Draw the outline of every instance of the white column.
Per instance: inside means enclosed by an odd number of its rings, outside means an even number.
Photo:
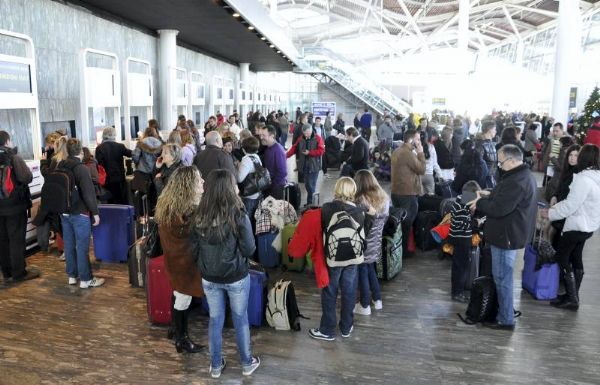
[[[239,65],[240,77],[240,81],[246,83],[248,82],[249,74],[249,69],[250,63],[240,63]],[[248,84],[245,85],[248,86]]]
[[[247,91],[251,89],[249,82],[249,69],[250,63],[239,63],[239,82],[242,83],[244,87]],[[242,108],[240,104],[241,98],[241,92],[238,83],[238,90],[236,100],[236,105],[239,113],[242,118],[247,111],[247,107]],[[247,93],[246,98],[250,97]]]
[[[175,122],[172,111],[172,81],[174,81],[174,72],[177,65],[176,42],[177,30],[158,30],[159,36],[159,66],[158,70],[159,78],[159,95],[160,125],[164,131],[175,125]]]
[[[469,24],[470,0],[459,0],[459,8],[458,31],[458,47],[462,55],[467,52],[468,46]]]
[[[566,127],[568,121],[569,93],[577,72],[579,68],[581,55],[581,30],[582,26],[579,8],[579,0],[572,0],[570,1],[560,1],[556,41],[554,83],[552,103],[551,116],[554,117],[556,122],[561,122]]]

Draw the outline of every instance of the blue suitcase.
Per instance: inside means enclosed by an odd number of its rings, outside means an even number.
[[[257,236],[258,250],[258,261],[263,267],[271,268],[279,266],[280,262],[280,254],[273,248],[272,244],[278,233],[279,232],[271,232],[267,233],[262,233]]]
[[[251,280],[249,297],[248,302],[248,319],[250,326],[254,326],[258,327],[262,326],[266,307],[267,289],[267,283],[268,279],[266,273],[263,271],[253,270],[252,267],[249,272]]]
[[[100,204],[99,208],[100,224],[92,228],[94,251],[96,259],[103,262],[127,262],[129,248],[134,242],[134,228],[135,224],[134,215],[134,207],[126,205]]]
[[[524,256],[524,263],[522,273],[522,288],[526,290],[537,300],[552,300],[557,297],[559,285],[559,267],[557,263],[549,264],[544,264],[539,270],[535,271],[537,256],[537,252],[530,243],[525,249]]]

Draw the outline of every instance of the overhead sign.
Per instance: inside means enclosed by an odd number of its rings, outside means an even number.
[[[569,99],[569,108],[576,108],[577,91],[577,87],[572,87],[570,88]]]
[[[23,93],[32,93],[30,68],[29,64],[0,61],[0,92]]]
[[[332,120],[336,115],[336,102],[312,102],[312,113],[315,118],[318,116],[324,119],[328,112]]]
[[[432,105],[435,106],[445,106],[446,104],[446,98],[438,98],[434,97],[433,99],[432,97]]]

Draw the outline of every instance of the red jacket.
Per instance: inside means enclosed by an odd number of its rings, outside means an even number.
[[[294,258],[304,258],[310,250],[314,269],[316,281],[318,288],[323,288],[328,286],[329,282],[329,277],[325,257],[321,220],[321,208],[306,211],[301,218],[298,224],[295,232],[288,246],[288,254]]]
[[[584,139],[584,144],[594,144],[599,147],[600,147],[600,123],[595,123],[588,129],[585,140]]]
[[[322,156],[325,152],[325,147],[324,142],[320,135],[314,134],[314,138],[316,139],[317,143],[317,148],[313,150],[309,150],[308,155],[314,157],[318,157]],[[299,143],[306,139],[304,137],[302,134],[296,141],[293,145],[287,152],[286,156],[289,158],[295,154],[299,145]]]

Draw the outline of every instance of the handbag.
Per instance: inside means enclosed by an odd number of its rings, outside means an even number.
[[[152,181],[151,175],[136,170],[133,174],[133,178],[130,185],[131,190],[140,192],[144,194],[148,193],[150,185],[151,185]]]
[[[255,171],[248,174],[242,183],[241,194],[243,197],[252,195],[256,193],[265,191],[271,187],[271,179],[269,171],[258,162],[252,156],[251,159],[254,165]]]
[[[142,252],[147,258],[154,258],[163,255],[162,245],[161,247],[160,239],[157,222],[153,219],[149,219],[147,225],[148,231],[141,246]]]

